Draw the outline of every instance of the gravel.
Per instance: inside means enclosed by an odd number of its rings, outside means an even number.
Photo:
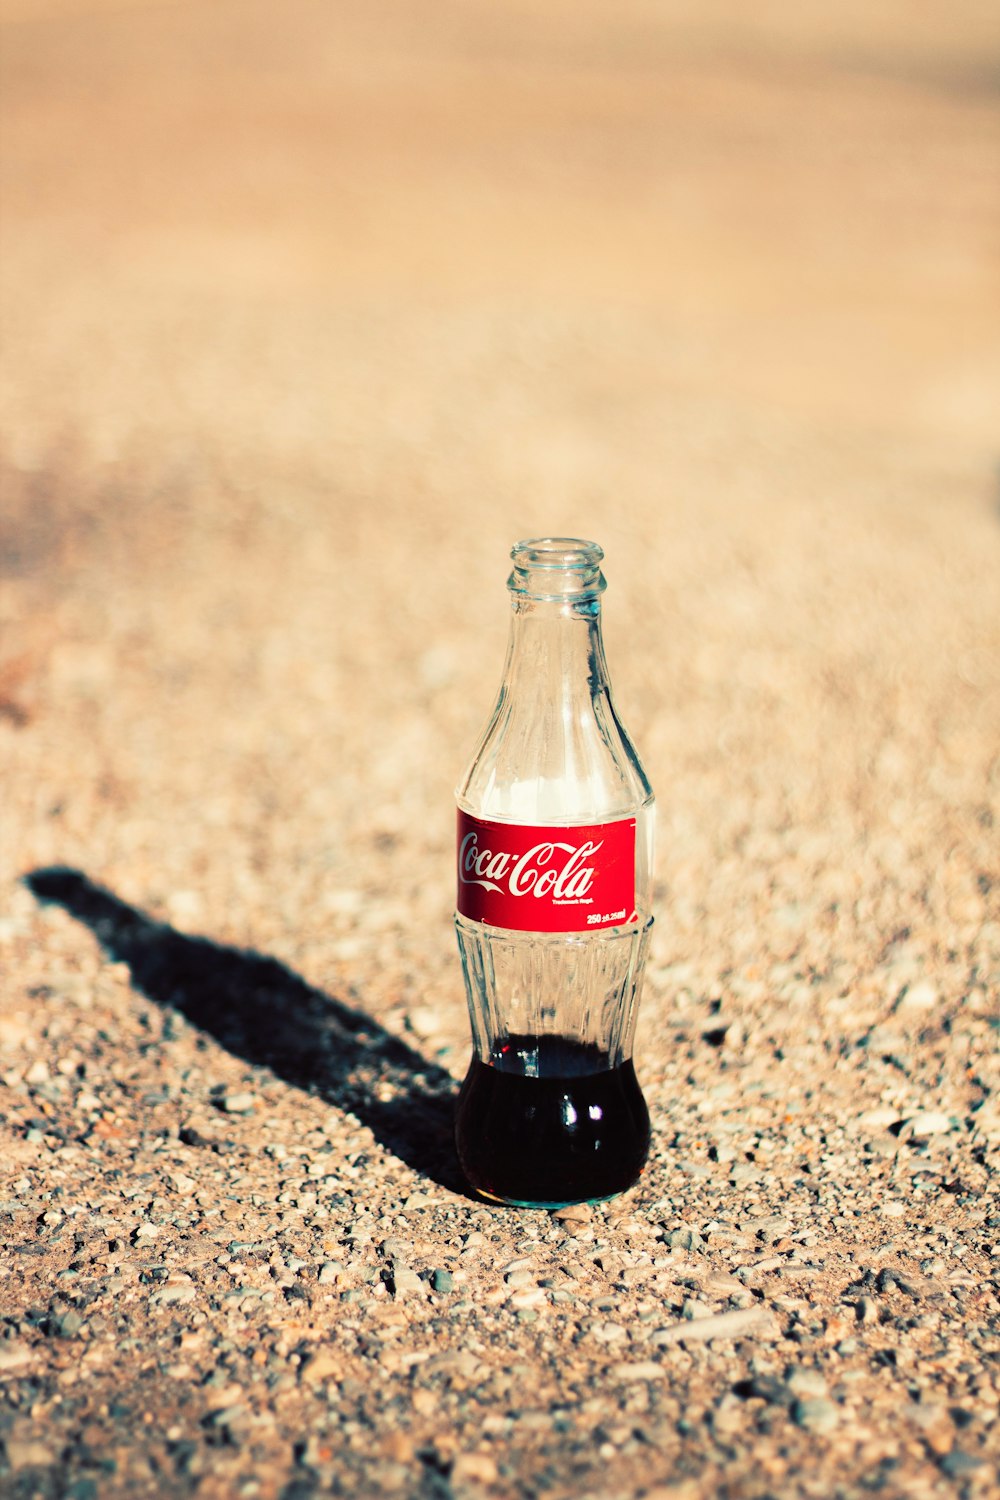
[[[647,5],[547,7],[411,6],[89,6],[22,3],[4,29],[4,374],[0,386],[0,1116],[0,1493],[14,1500],[350,1496],[440,1500],[987,1500],[1000,1463],[1000,983],[1000,653],[995,465],[995,109],[984,82],[997,50],[976,7],[812,10],[663,16]],[[635,1053],[654,1128],[650,1162],[635,1190],[609,1203],[520,1212],[473,1199],[459,1175],[449,1132],[470,1040],[453,929],[453,785],[490,705],[504,651],[506,551],[517,536],[592,534],[607,548],[606,641],[618,701],[659,795],[657,911]]]

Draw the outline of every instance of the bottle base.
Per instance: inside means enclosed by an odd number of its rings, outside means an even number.
[[[474,1187],[475,1195],[491,1204],[504,1207],[552,1211],[584,1204],[593,1205],[611,1201],[628,1189],[623,1187],[603,1196],[585,1198],[575,1197],[563,1200],[549,1201],[503,1197],[488,1192],[480,1187]],[[639,1181],[638,1174],[635,1181]],[[635,1184],[630,1182],[629,1187]]]
[[[649,1153],[649,1116],[631,1061],[614,1065],[594,1047],[567,1037],[509,1037],[498,1044],[489,1063],[473,1058],[456,1109],[455,1139],[459,1162],[471,1187],[486,1200],[514,1207],[552,1209],[607,1200],[635,1185]]]

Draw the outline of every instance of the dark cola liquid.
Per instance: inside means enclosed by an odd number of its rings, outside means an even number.
[[[649,1150],[649,1115],[631,1061],[611,1067],[607,1055],[595,1046],[562,1036],[510,1036],[499,1042],[488,1064],[474,1057],[460,1093],[456,1115],[456,1144],[460,1164],[469,1182],[481,1195],[515,1205],[556,1207],[570,1203],[608,1198],[630,1187],[639,1176]]]

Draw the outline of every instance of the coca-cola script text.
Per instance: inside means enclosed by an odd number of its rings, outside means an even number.
[[[474,920],[519,931],[572,932],[616,925],[634,915],[635,819],[627,819],[589,826],[543,826],[501,823],[476,819],[460,810],[458,817],[458,913]]]

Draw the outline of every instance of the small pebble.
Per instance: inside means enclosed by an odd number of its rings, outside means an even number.
[[[7,1462],[12,1470],[16,1472],[25,1468],[49,1468],[56,1460],[56,1454],[40,1439],[29,1439],[19,1440],[8,1437],[5,1445]]]
[[[516,1269],[507,1273],[504,1278],[505,1283],[512,1288],[522,1288],[532,1285],[534,1281],[534,1277],[531,1271],[524,1269]]]
[[[785,1385],[793,1396],[804,1399],[827,1396],[827,1382],[819,1370],[810,1368],[794,1368],[786,1374]]]
[[[222,1097],[221,1106],[224,1111],[231,1114],[251,1114],[256,1106],[256,1100],[254,1095],[248,1092],[238,1092],[236,1093],[227,1093]]]
[[[470,1483],[486,1485],[493,1485],[498,1477],[497,1465],[494,1459],[487,1454],[475,1453],[464,1453],[458,1455],[454,1460],[451,1468],[450,1479],[452,1486]]]
[[[30,1365],[34,1356],[33,1351],[29,1346],[12,1342],[0,1342],[0,1374],[20,1370]]]
[[[342,1375],[344,1363],[342,1357],[333,1349],[326,1350],[322,1349],[312,1354],[303,1367],[302,1372],[302,1381],[308,1386],[315,1386]]]
[[[71,1309],[55,1320],[52,1326],[52,1332],[57,1336],[63,1338],[74,1338],[80,1333],[84,1326],[84,1321],[81,1315],[75,1310]]]
[[[771,1405],[790,1408],[795,1398],[785,1382],[772,1375],[758,1374],[751,1379],[747,1393],[751,1397],[762,1399]]]
[[[939,1004],[939,994],[937,986],[931,980],[923,980],[909,985],[899,1000],[899,1009],[922,1012],[932,1010]]]
[[[671,1231],[664,1236],[665,1242],[669,1248],[696,1251],[702,1250],[705,1246],[705,1240],[697,1230],[685,1226]]]
[[[796,1400],[791,1410],[793,1420],[799,1426],[808,1431],[823,1434],[831,1432],[840,1424],[840,1411],[834,1402],[823,1397],[811,1397],[806,1399]]]
[[[423,1291],[423,1284],[417,1274],[402,1261],[394,1258],[391,1263],[389,1276],[391,1293],[396,1300]]]
[[[940,1459],[939,1466],[948,1477],[956,1479],[975,1472],[983,1467],[984,1460],[976,1455],[970,1454],[958,1448],[954,1448]]]
[[[665,1378],[667,1372],[664,1367],[653,1361],[639,1361],[635,1362],[619,1362],[612,1365],[608,1371],[608,1377],[612,1380],[627,1383],[657,1381]]]
[[[580,1203],[566,1206],[553,1211],[552,1216],[557,1222],[569,1225],[586,1224],[591,1222],[594,1216],[592,1207],[586,1203]]]
[[[899,1135],[900,1140],[909,1140],[915,1138],[926,1138],[934,1135],[945,1134],[956,1128],[958,1121],[952,1116],[940,1111],[922,1111],[904,1118]]]

